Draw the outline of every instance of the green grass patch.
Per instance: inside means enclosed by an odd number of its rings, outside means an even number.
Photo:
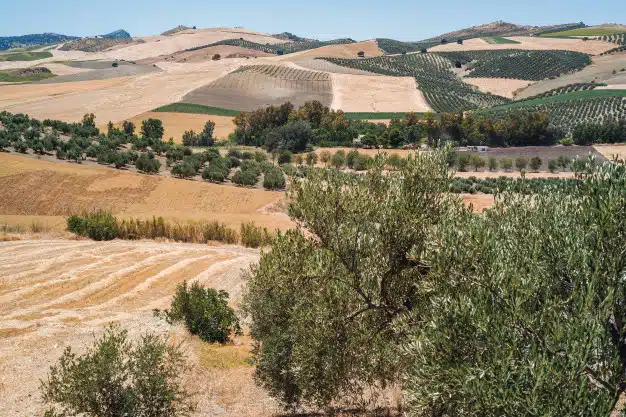
[[[565,31],[556,32],[541,34],[540,37],[561,37],[584,36],[601,36],[610,35],[623,32],[623,30],[607,28],[582,28]]]
[[[25,52],[11,53],[3,55],[0,55],[0,61],[31,61],[49,58],[53,56],[51,52],[46,51],[42,52]]]
[[[492,44],[520,44],[520,42],[506,38],[493,36],[494,37],[486,37],[481,39],[485,40],[487,43]]]
[[[626,90],[587,90],[585,91],[578,91],[570,93],[536,99],[517,101],[512,103],[494,107],[480,110],[476,112],[486,112],[494,110],[504,110],[523,107],[539,105],[551,103],[568,101],[582,99],[588,99],[600,97],[626,97]]]
[[[178,102],[180,103],[174,103],[160,107],[152,111],[159,112],[187,113],[192,114],[199,114],[236,117],[240,112],[240,111],[215,107],[186,103]]]
[[[51,73],[38,73],[29,75],[19,76],[13,75],[12,72],[16,70],[10,71],[0,71],[0,82],[22,83],[39,81],[50,78],[57,76]]]
[[[399,119],[403,119],[408,112],[345,112],[346,118],[352,120],[376,120]],[[416,113],[419,114],[424,114],[422,113]]]

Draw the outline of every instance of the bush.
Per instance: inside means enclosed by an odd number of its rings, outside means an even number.
[[[325,150],[320,152],[319,157],[320,161],[325,165],[328,166],[329,163],[331,158],[331,155],[329,151],[328,151]]]
[[[197,173],[196,169],[190,164],[186,162],[179,164],[175,165],[171,170],[172,175],[176,176],[176,177],[185,179],[194,177]]]
[[[573,139],[571,137],[567,137],[560,140],[559,143],[564,146],[572,146],[574,143]]]
[[[489,157],[488,162],[488,167],[489,171],[496,171],[498,168],[498,162],[496,158],[494,157]]]
[[[83,355],[76,355],[70,347],[66,348],[57,365],[51,367],[47,379],[42,381],[41,386],[43,402],[51,407],[46,416],[80,415],[95,417],[141,416],[152,416],[171,417],[188,415],[195,408],[190,401],[191,395],[185,391],[182,382],[183,375],[191,369],[186,362],[184,354],[179,345],[170,345],[165,337],[149,334],[141,336],[137,342],[131,342],[126,331],[116,326],[110,326]]]
[[[316,153],[314,152],[310,152],[306,154],[306,162],[307,166],[312,167],[317,163],[318,157]]]
[[[458,170],[462,172],[466,172],[469,165],[470,165],[471,161],[471,154],[463,152],[459,152],[461,153],[457,153],[457,166]]]
[[[216,61],[221,59],[221,55],[219,54],[214,54],[212,58],[212,60]]]
[[[556,160],[550,160],[548,164],[548,168],[551,173],[555,173],[558,169],[558,164]]]
[[[353,169],[355,161],[359,158],[360,154],[357,150],[352,150],[346,154],[346,164],[348,168]],[[391,159],[391,158],[392,157],[388,158]]]
[[[213,182],[223,182],[228,175],[229,170],[224,167],[212,164],[203,170],[202,177],[205,181],[206,180]]]
[[[472,155],[471,158],[470,163],[474,168],[475,171],[477,171],[485,166],[486,164],[485,160],[481,157],[477,155]]]
[[[235,173],[232,179],[233,183],[243,186],[255,186],[258,180],[258,174],[252,170],[240,170]]]
[[[141,133],[144,137],[161,140],[163,138],[164,130],[162,121],[158,119],[148,119],[143,121],[142,122]]]
[[[500,159],[500,164],[502,168],[506,171],[508,171],[512,168],[513,164],[513,160],[511,158],[507,157]]]
[[[97,241],[105,241],[112,240],[119,237],[119,229],[116,218],[110,213],[106,211],[95,211],[92,213],[84,214],[81,216],[74,215],[69,217],[67,221],[67,225],[68,231],[84,236],[85,236]]]
[[[339,150],[334,154],[333,155],[331,159],[331,163],[336,169],[340,169],[345,166],[346,162],[346,155],[344,151],[343,150]]]
[[[284,151],[279,154],[277,162],[280,165],[292,163],[293,157],[293,156],[292,152],[288,151]]]
[[[353,169],[356,171],[361,171],[369,169],[370,165],[372,164],[373,160],[370,156],[364,155],[360,155],[354,162]]]
[[[252,221],[247,223],[242,223],[240,235],[241,235],[241,242],[244,247],[257,248],[267,245],[271,242],[271,238],[267,229],[256,225]]]
[[[536,156],[532,158],[531,159],[529,165],[532,171],[534,172],[538,172],[543,163],[542,159],[540,157]]]
[[[141,154],[135,162],[135,166],[139,171],[150,174],[155,174],[159,172],[161,166],[161,162],[159,160],[155,159],[153,155]]]
[[[178,285],[170,309],[163,311],[163,315],[169,323],[183,322],[190,333],[199,336],[203,341],[211,343],[227,343],[230,339],[232,334],[242,334],[238,319],[233,309],[227,305],[229,296],[226,291],[218,291],[212,288],[204,288],[196,281],[188,289],[187,282]],[[157,315],[162,314],[157,311]]]
[[[184,146],[198,146],[200,140],[198,135],[192,130],[188,131],[185,131],[182,137],[182,141]]]
[[[285,187],[285,176],[282,170],[278,168],[275,168],[270,170],[264,174],[263,187],[269,190],[282,189]]]
[[[515,159],[515,165],[516,167],[520,172],[526,169],[528,165],[528,159],[520,156]]]

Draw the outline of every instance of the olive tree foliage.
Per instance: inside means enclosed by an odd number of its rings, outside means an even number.
[[[378,157],[369,173],[349,177],[337,171],[311,171],[305,181],[293,181],[289,192],[291,217],[300,227],[276,236],[270,252],[263,253],[259,264],[249,272],[244,308],[251,320],[251,333],[255,341],[256,381],[287,406],[306,404],[323,406],[340,401],[356,403],[363,395],[397,382],[406,365],[399,357],[399,347],[405,342],[406,330],[396,327],[396,322],[419,306],[423,295],[419,285],[431,269],[422,259],[429,249],[429,236],[451,209],[464,210],[457,199],[444,193],[451,181],[443,152],[419,153],[409,158],[406,165],[396,171],[383,174],[386,158]]]
[[[128,416],[163,417],[187,416],[194,409],[190,394],[183,388],[182,377],[191,368],[187,364],[182,348],[178,345],[172,345],[167,342],[166,338],[152,334],[143,335],[135,342],[129,340],[127,332],[116,326],[110,326],[105,331],[83,355],[77,355],[69,347],[65,350],[58,363],[51,368],[47,378],[41,382],[42,401],[50,407],[44,416],[51,417],[74,416],[113,417]]]
[[[626,386],[626,166],[612,164],[596,167],[590,159],[583,178],[573,193],[551,188],[532,197],[506,193],[498,197],[495,206],[482,216],[462,212],[446,219],[433,237],[432,245],[439,250],[429,252],[424,262],[433,266],[429,278],[428,307],[406,317],[411,329],[403,351],[403,360],[410,364],[404,376],[405,399],[412,416],[595,416],[623,415],[622,404],[615,406]]]

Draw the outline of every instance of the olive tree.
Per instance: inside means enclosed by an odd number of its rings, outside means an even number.
[[[251,320],[250,329],[255,342],[256,381],[287,406],[305,403],[323,406],[335,401],[350,402],[360,398],[364,390],[376,390],[397,382],[406,364],[399,360],[398,347],[404,342],[406,332],[396,327],[396,322],[419,305],[422,295],[418,285],[428,275],[430,267],[421,261],[429,247],[429,236],[447,212],[461,204],[456,198],[443,192],[448,189],[451,179],[442,151],[412,155],[400,170],[384,173],[386,159],[378,156],[368,174],[348,175],[334,170],[310,172],[305,181],[294,181],[289,191],[290,215],[300,228],[278,234],[273,241],[271,250],[262,254],[260,263],[249,272],[244,308]]]

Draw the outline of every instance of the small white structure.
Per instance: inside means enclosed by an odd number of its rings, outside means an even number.
[[[468,151],[477,152],[486,152],[490,149],[489,148],[488,146],[469,146],[467,147]]]

